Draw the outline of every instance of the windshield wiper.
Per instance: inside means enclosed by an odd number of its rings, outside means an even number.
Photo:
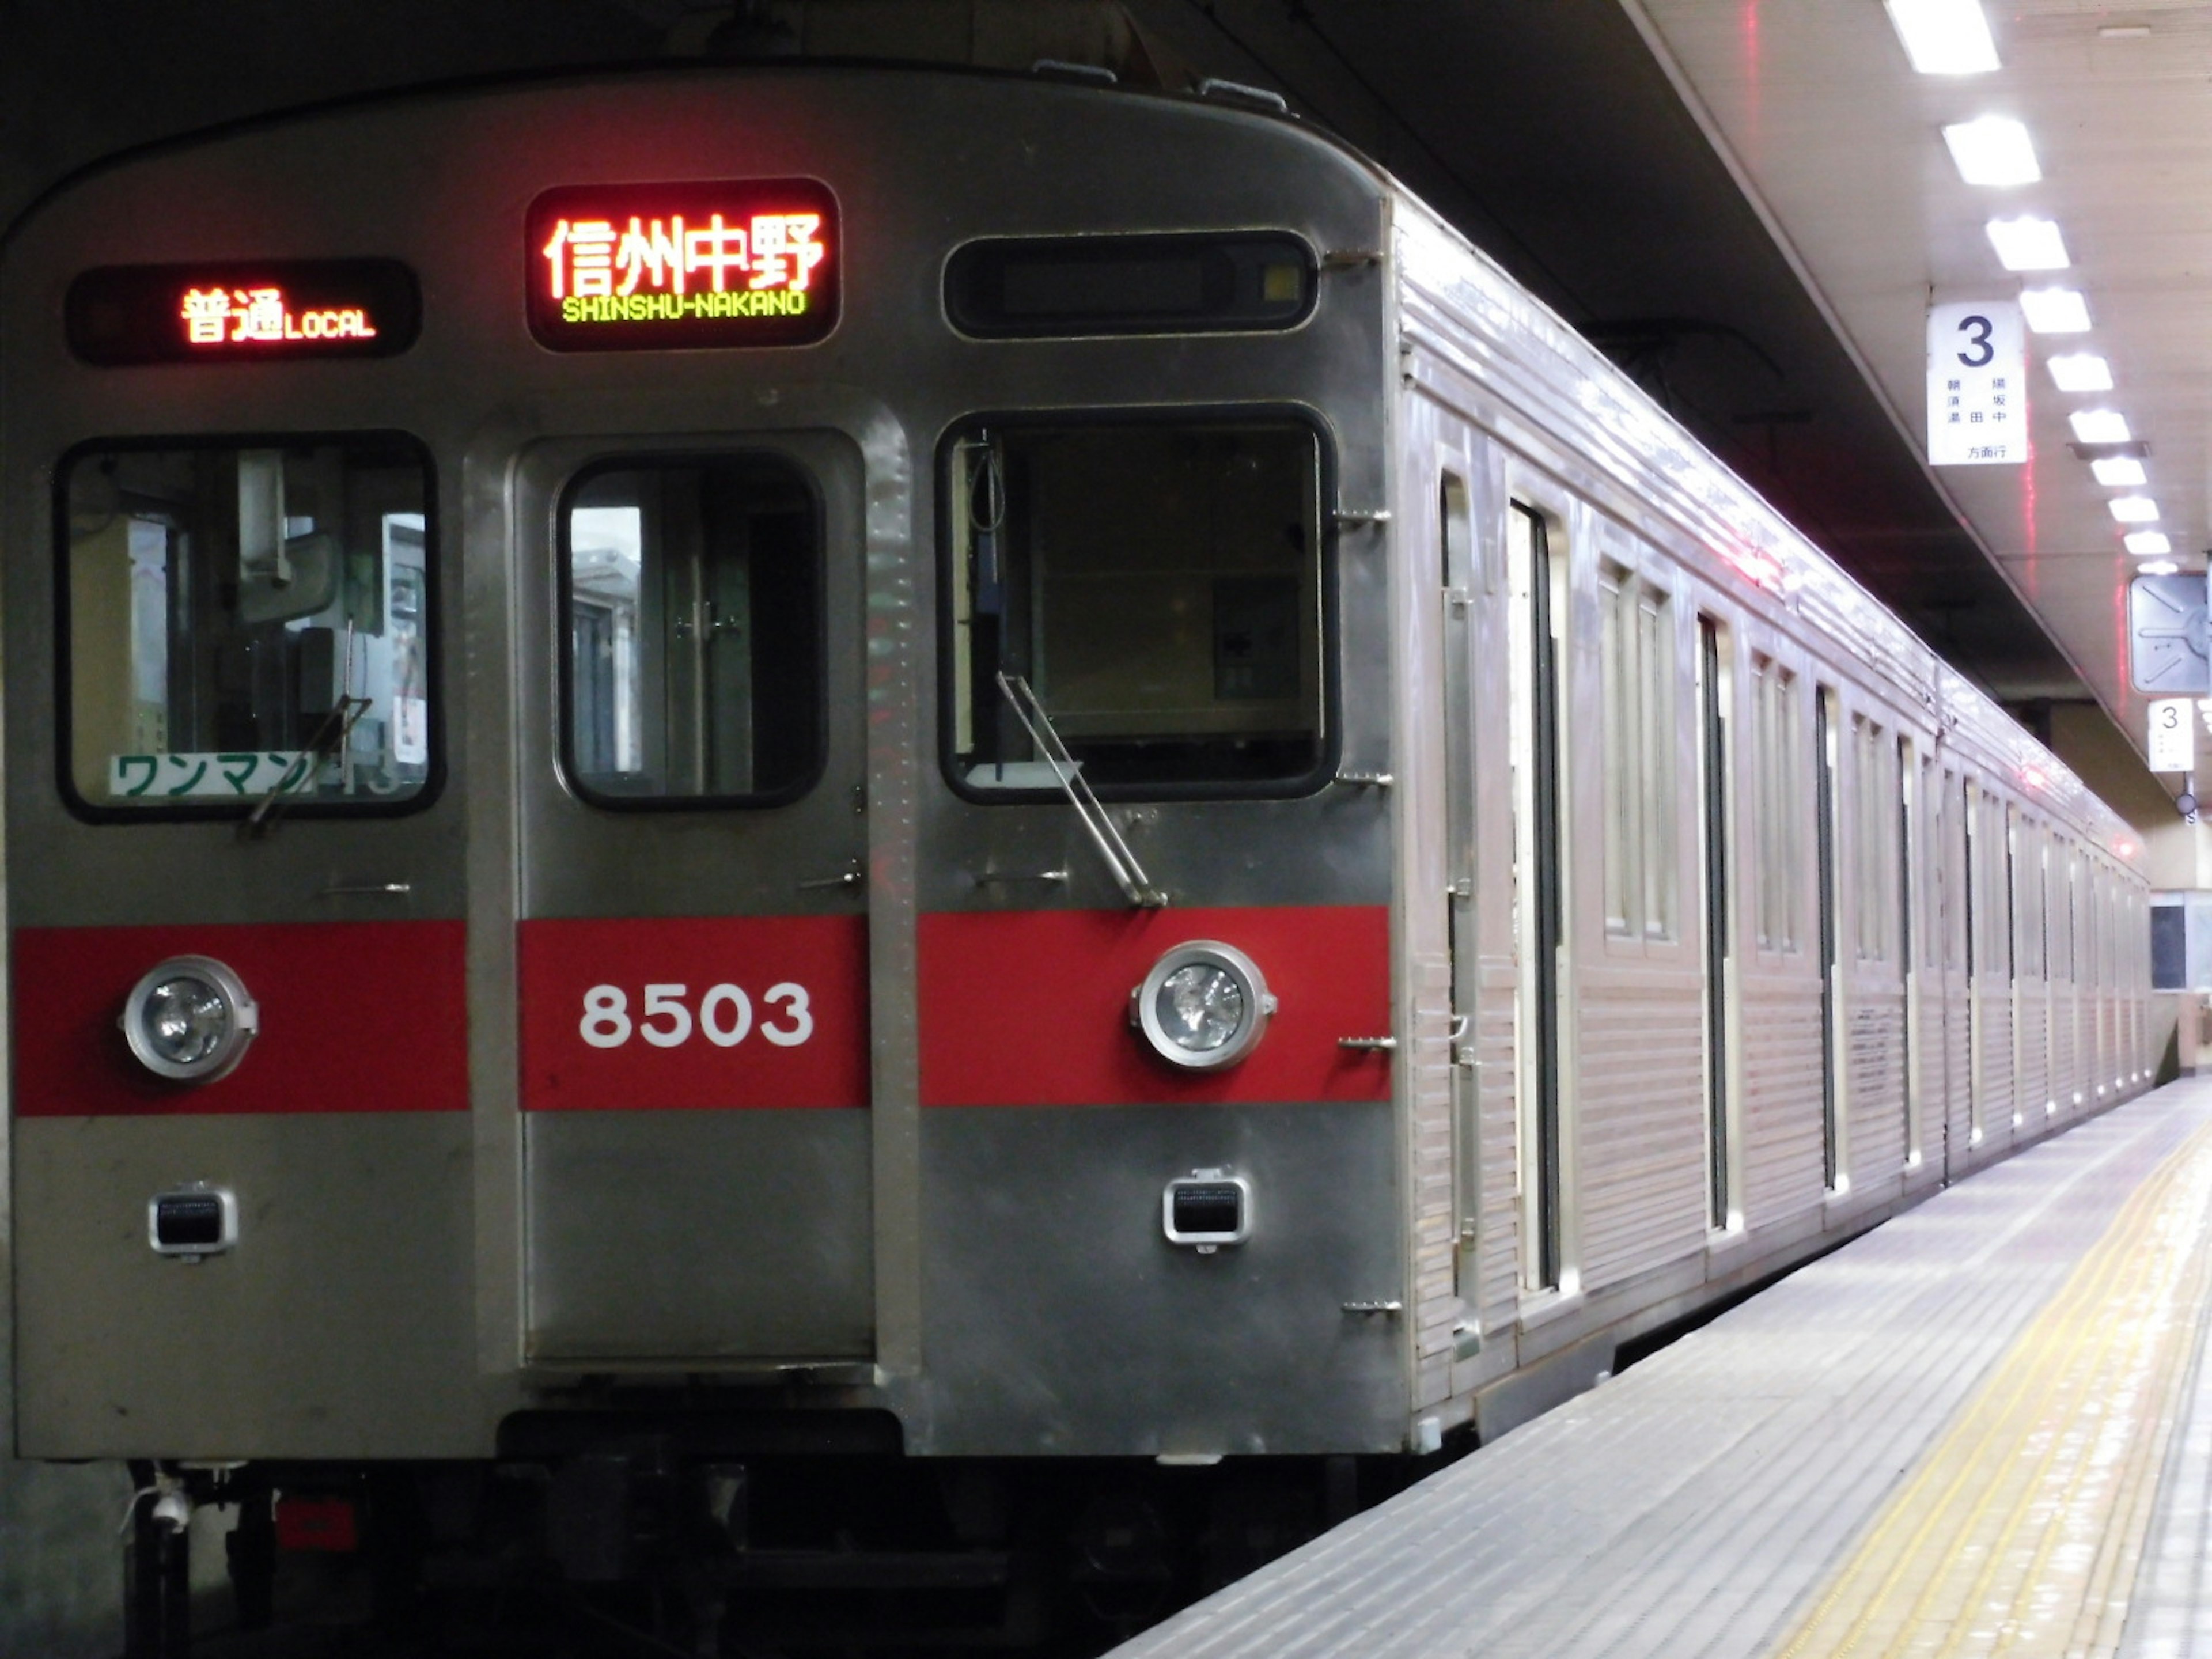
[[[1152,884],[1088,784],[1032,689],[1021,676],[999,672],[995,677],[998,687],[1038,750],[1052,767],[1063,790],[1127,902],[1134,908],[1165,908],[1168,895]]]

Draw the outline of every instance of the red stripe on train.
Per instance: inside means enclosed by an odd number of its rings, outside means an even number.
[[[1387,1099],[1391,1072],[1385,1055],[1341,1049],[1340,1037],[1382,1036],[1390,1030],[1388,910],[1381,906],[1000,913],[936,913],[921,918],[919,942],[921,1096],[925,1106],[1020,1106]],[[1255,959],[1281,1006],[1258,1048],[1242,1063],[1220,1074],[1182,1073],[1155,1056],[1128,1024],[1129,996],[1161,953],[1185,941],[1210,939],[1234,945]]]
[[[866,1106],[870,1094],[866,918],[856,916],[788,917],[532,920],[519,924],[522,1105],[532,1110],[714,1109]]]
[[[11,939],[15,1114],[21,1117],[465,1110],[468,1104],[465,924],[456,920],[383,922],[17,929]],[[131,1057],[117,1023],[130,988],[160,961],[181,954],[209,955],[233,968],[260,1008],[260,1032],[234,1072],[210,1084],[179,1085],[155,1079]]]

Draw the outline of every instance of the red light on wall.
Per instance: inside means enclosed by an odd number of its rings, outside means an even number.
[[[406,349],[419,332],[422,301],[414,275],[406,266],[387,258],[105,267],[82,273],[72,283],[64,303],[64,327],[70,349],[80,359],[102,367],[319,356],[386,356]]]
[[[531,206],[526,222],[526,306],[532,334],[544,344],[561,351],[803,344],[822,339],[836,326],[840,297],[840,234],[836,200],[825,185],[806,179],[562,188],[544,192]]]

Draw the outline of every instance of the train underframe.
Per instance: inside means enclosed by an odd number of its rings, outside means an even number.
[[[497,1656],[654,1653],[759,1659],[779,1654],[1013,1652],[1070,1659],[1103,1650],[1403,1487],[1439,1458],[1334,1455],[1231,1458],[1200,1465],[1135,1458],[925,1458],[903,1455],[889,1413],[765,1413],[714,1410],[632,1420],[602,1413],[532,1413],[510,1421],[499,1459],[451,1462],[138,1463],[125,1565],[125,1659],[179,1659],[196,1645],[193,1626],[252,1632],[301,1625],[361,1626],[405,1653]],[[228,1591],[195,1602],[191,1565],[192,1511],[217,1509]]]

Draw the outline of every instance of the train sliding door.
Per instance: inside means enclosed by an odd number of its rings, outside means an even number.
[[[526,1359],[536,1364],[704,1368],[867,1358],[874,1344],[864,757],[860,714],[860,459],[842,438],[816,433],[656,444],[544,444],[522,467],[520,747],[517,964]]]

